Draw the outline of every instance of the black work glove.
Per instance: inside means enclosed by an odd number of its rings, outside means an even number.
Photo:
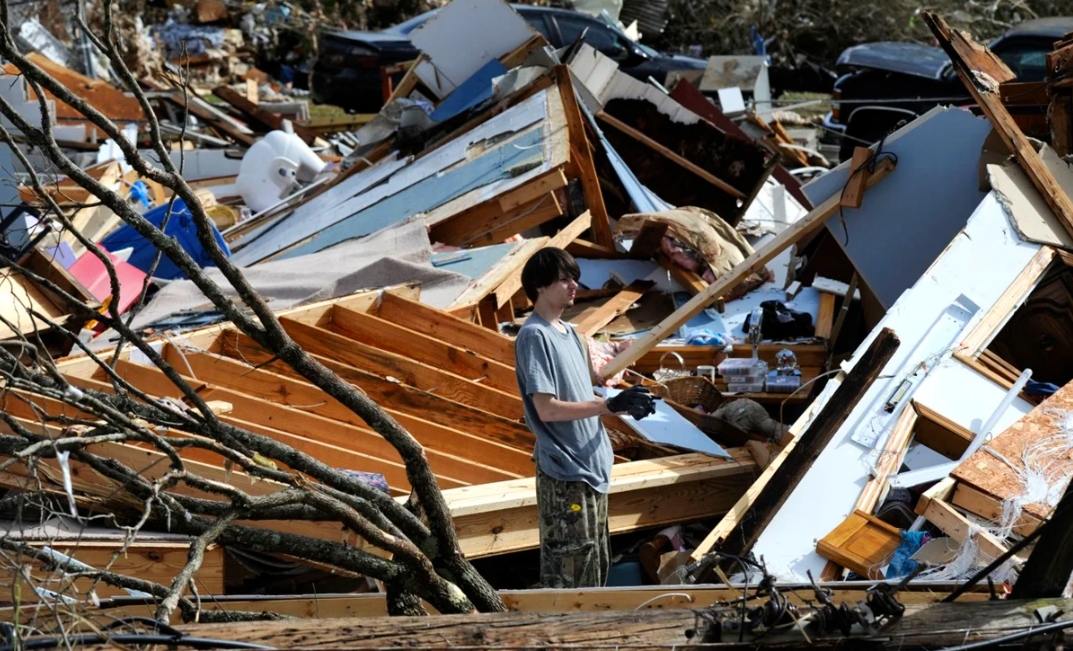
[[[648,389],[637,384],[607,400],[607,406],[612,413],[628,412],[633,418],[639,420],[655,413],[654,401],[660,398],[651,394]]]

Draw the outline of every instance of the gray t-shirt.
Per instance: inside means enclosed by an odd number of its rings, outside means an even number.
[[[587,355],[580,339],[571,326],[565,324],[567,331],[563,333],[534,312],[520,330],[515,342],[517,378],[524,406],[527,425],[537,436],[534,457],[540,469],[552,478],[562,481],[585,481],[597,492],[608,493],[613,455],[610,441],[598,416],[572,421],[544,422],[540,420],[531,395],[538,393],[550,394],[561,401],[578,402],[594,400],[594,395]]]

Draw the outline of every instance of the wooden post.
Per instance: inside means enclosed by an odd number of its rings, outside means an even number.
[[[730,515],[738,518],[733,528],[724,535],[715,535],[720,526],[699,545],[693,556],[698,558],[718,544],[719,550],[732,554],[741,554],[749,550],[808,471],[815,460],[827,445],[898,348],[900,341],[892,330],[884,328],[824,406],[815,419],[796,441],[788,453],[780,455],[769,469],[776,467],[756,493],[755,498],[741,510],[737,505]]]

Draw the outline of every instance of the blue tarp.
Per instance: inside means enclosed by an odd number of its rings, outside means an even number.
[[[197,238],[195,223],[191,214],[182,200],[177,199],[164,231],[169,236],[176,239],[182,247],[200,267],[211,267],[215,266]],[[159,250],[138,233],[129,225],[124,225],[103,239],[100,244],[107,250],[114,253],[126,248],[133,248],[133,252],[128,260],[130,264],[143,271],[149,273]],[[151,274],[155,277],[165,279],[182,279],[186,276],[167,256],[161,255],[159,264]],[[168,208],[166,204],[144,213],[143,217],[159,228],[164,221]],[[231,255],[223,237],[213,224],[212,229],[217,243],[229,257]]]

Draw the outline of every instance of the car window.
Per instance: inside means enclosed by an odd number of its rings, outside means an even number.
[[[1042,81],[1047,75],[1046,56],[1053,49],[1053,45],[1050,41],[1010,40],[997,45],[994,52],[1011,70],[1020,82]]]
[[[564,47],[574,42],[586,28],[588,29],[584,39],[586,43],[607,56],[616,60],[622,60],[628,55],[629,50],[624,37],[609,29],[601,23],[584,19],[558,15],[555,19],[558,24]]]

